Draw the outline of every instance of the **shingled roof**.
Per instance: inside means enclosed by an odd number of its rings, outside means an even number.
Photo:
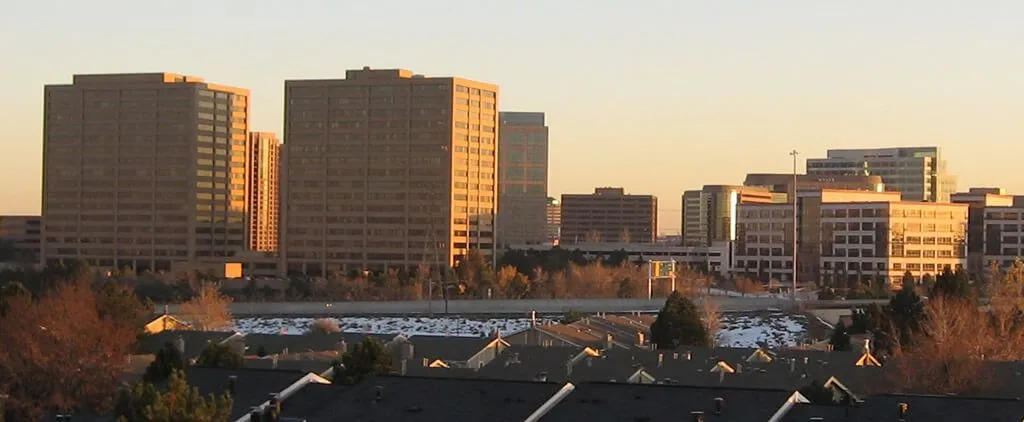
[[[824,421],[889,422],[898,421],[901,410],[901,403],[906,405],[903,421],[908,422],[943,421],[995,422],[1008,421],[1016,422],[1024,419],[1024,402],[1018,399],[963,398],[960,397],[940,396],[886,395],[872,397],[854,406],[826,406],[806,404],[797,404],[786,413],[780,422],[805,422],[817,417]]]
[[[233,402],[231,420],[235,420],[247,414],[252,407],[257,406],[268,400],[271,394],[276,394],[298,381],[308,373],[297,371],[253,369],[229,369],[202,367],[189,367],[184,370],[189,386],[197,388],[202,396],[212,394],[219,396],[231,388],[230,378],[235,376],[233,396]]]

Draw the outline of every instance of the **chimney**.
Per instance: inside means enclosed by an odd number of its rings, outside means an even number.
[[[278,355],[276,354],[274,354],[272,358],[272,369],[277,369],[278,363]]]
[[[406,376],[407,370],[408,360],[406,359],[401,359],[400,366],[400,374],[404,376],[405,374]]]
[[[715,405],[715,409],[714,414],[717,415],[721,415],[721,414],[724,409],[724,399],[721,397],[716,397],[714,400]]]
[[[743,367],[742,363],[738,363],[737,365],[736,363],[736,373],[742,373],[743,371]]]
[[[679,353],[677,352],[673,352],[673,360],[678,360],[679,358]]]
[[[606,350],[610,350],[612,348],[613,338],[612,334],[608,333],[607,333],[605,337],[605,343],[606,341],[605,348]]]
[[[347,353],[347,341],[343,338],[338,341],[337,346],[337,350],[339,354],[343,354]]]
[[[687,351],[686,354],[686,360],[688,361],[692,360],[692,353],[691,351]]]
[[[898,421],[902,422],[906,421],[907,413],[908,415],[909,406],[906,402],[902,402],[898,404],[899,417]]]
[[[864,352],[865,354],[869,354],[870,352],[870,339],[866,338],[864,340]]]
[[[547,382],[548,380],[548,376],[546,371],[542,371],[537,374],[536,379],[538,381],[543,382]]]
[[[374,400],[375,402],[379,402],[383,400],[384,398],[384,387],[381,385],[377,385],[375,388],[375,396]]]
[[[705,421],[704,416],[704,412],[700,411],[692,411],[691,414],[691,421],[694,422],[703,422]]]
[[[535,327],[537,323],[536,318],[536,311],[531,311],[531,327]]]
[[[790,359],[790,370],[791,372],[795,372],[796,366],[796,360],[794,359]]]
[[[641,346],[645,344],[645,336],[643,332],[637,332],[637,345],[641,345]]]
[[[807,363],[808,365],[809,359],[808,357],[804,357],[803,359],[803,363],[806,365]]]
[[[237,376],[233,375],[232,375],[228,377],[228,392],[232,395],[234,395],[236,391],[237,380]]]
[[[185,341],[182,335],[179,335],[175,338],[174,343],[174,347],[179,353],[180,354],[184,355],[185,351]]]
[[[429,365],[429,359],[425,357],[423,358],[422,359],[422,366],[424,367],[428,367]]]
[[[274,393],[270,393],[270,399],[268,405],[264,410],[264,420],[267,420],[271,422],[278,422],[280,417],[281,411],[281,403],[277,396],[278,395]]]
[[[658,367],[663,367],[664,355],[663,353],[659,353],[658,356]]]

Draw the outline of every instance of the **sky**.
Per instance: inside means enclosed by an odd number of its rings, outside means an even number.
[[[961,190],[974,186],[1000,186],[1024,195],[1018,164],[1024,148],[1024,2],[1017,0],[970,2],[959,0],[734,0],[722,1],[644,0],[629,2],[602,0],[434,0],[345,1],[185,0],[166,2],[130,0],[7,1],[0,9],[0,57],[5,64],[0,81],[0,214],[38,213],[40,206],[43,85],[69,83],[74,73],[172,72],[200,76],[211,82],[248,88],[253,92],[252,129],[282,132],[284,79],[343,78],[346,68],[406,68],[430,76],[458,76],[500,84],[502,111],[545,111],[550,129],[549,195],[592,192],[595,186],[621,186],[631,193],[658,195],[662,232],[679,232],[681,192],[708,184],[740,184],[747,172],[791,172],[793,148],[802,158],[824,156],[826,148],[938,145],[942,148]]]

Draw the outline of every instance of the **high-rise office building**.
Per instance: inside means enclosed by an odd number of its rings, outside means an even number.
[[[657,198],[652,195],[640,195],[626,194],[623,188],[596,188],[594,194],[563,194],[561,202],[561,223],[560,244],[597,243],[654,243],[657,235]]]
[[[774,195],[766,189],[754,187],[719,185],[706,185],[700,190],[685,191],[682,198],[682,246],[710,246],[716,242],[730,242],[736,240],[736,211],[738,205],[746,203],[772,203],[778,195]]]
[[[879,192],[885,191],[885,185],[881,176],[871,175],[803,174],[797,174],[795,178],[797,192],[816,191],[823,189],[868,191]],[[745,176],[744,187],[757,187],[764,188],[774,193],[779,193],[788,195],[793,194],[794,176],[790,173],[752,173]]]
[[[887,190],[901,192],[903,199],[908,201],[949,202],[951,193],[956,192],[956,177],[948,172],[946,162],[942,157],[940,147],[914,147],[867,149],[840,149],[827,151],[827,158],[809,158],[806,163],[808,175],[874,175],[881,176]]]
[[[83,260],[97,267],[169,270],[177,263],[216,262],[244,250],[246,225],[245,154],[248,127],[249,91],[205,82],[201,78],[168,73],[136,74],[74,75],[72,84],[46,85],[44,95],[43,220],[42,262],[51,263]]]
[[[497,206],[498,86],[456,77],[425,77],[403,69],[374,69],[348,70],[344,79],[285,81],[285,160],[282,199],[283,241],[281,246],[288,272],[327,276],[344,270],[430,266],[453,266],[473,250],[492,260],[495,253],[494,222]]]
[[[251,251],[268,252],[277,251],[279,240],[280,204],[279,196],[281,164],[280,156],[281,142],[273,132],[251,132],[248,139],[247,184],[249,215],[248,228],[248,246]]]
[[[498,168],[499,208],[497,223],[497,240],[500,245],[518,244],[539,244],[546,241],[547,178],[548,174],[548,128],[545,124],[545,114],[538,112],[500,112],[499,116],[501,137]]]
[[[552,197],[547,197],[546,216],[546,229],[547,237],[546,242],[557,244],[559,242],[561,227],[561,205],[560,200]]]

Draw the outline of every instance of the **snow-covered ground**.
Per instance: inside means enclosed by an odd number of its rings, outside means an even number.
[[[505,336],[530,327],[530,318],[510,319],[471,319],[456,317],[343,317],[336,319],[343,332],[359,332],[379,334],[428,335],[441,335],[467,337],[477,337],[490,334],[497,330]],[[766,343],[771,346],[789,346],[798,344],[806,331],[808,322],[804,316],[775,311],[766,311],[757,313],[724,313],[720,322],[720,330],[717,336],[718,344],[725,347],[757,347],[758,343]],[[302,334],[306,332],[313,322],[314,318],[239,318],[235,324],[235,330],[244,333],[266,333]],[[543,322],[554,322],[548,318]]]
[[[721,327],[717,337],[719,346],[726,347],[756,347],[760,344],[766,344],[770,347],[789,346],[794,346],[800,343],[807,330],[808,321],[805,316],[773,311],[758,313],[725,313],[721,320]]]

